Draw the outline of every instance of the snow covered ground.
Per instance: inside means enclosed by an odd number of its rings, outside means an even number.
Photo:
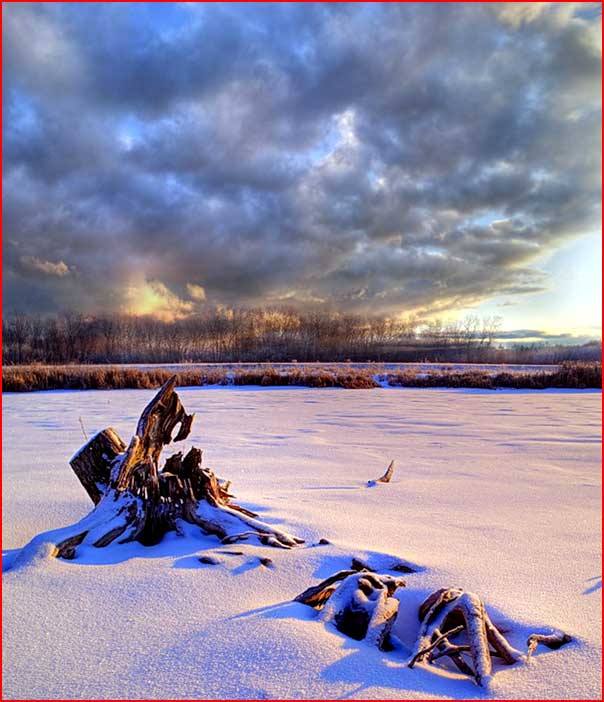
[[[91,503],[68,466],[68,459],[83,442],[80,417],[88,434],[112,425],[127,440],[152,391],[134,390],[6,394],[3,398],[3,698],[576,698],[601,699],[601,393],[582,391],[322,390],[315,389],[199,388],[179,390],[186,408],[198,415],[187,444],[205,448],[203,461],[231,483],[238,502],[259,512],[262,518],[306,539],[308,546],[290,552],[244,543],[242,556],[226,555],[215,540],[193,532],[186,538],[171,536],[152,549],[135,544],[85,552],[73,562],[50,560],[22,569],[6,570],[18,548],[41,531],[70,524],[88,513]],[[418,628],[417,605],[426,594],[440,586],[461,586],[482,596],[495,622],[502,622],[513,644],[523,649],[527,633],[556,626],[574,635],[575,641],[557,652],[539,648],[530,665],[498,668],[491,688],[483,691],[466,678],[438,666],[404,666]],[[402,646],[385,654],[316,621],[316,612],[290,600],[308,586],[349,564],[353,555],[380,561],[379,554],[393,554],[418,564],[423,570],[407,576],[407,588],[399,591],[400,611],[395,629]],[[367,480],[379,476],[393,457],[397,467],[392,483],[367,488]],[[221,559],[218,566],[200,565],[198,556],[211,553]],[[273,567],[261,566],[257,556],[270,556]],[[310,546],[323,536],[331,545]]]

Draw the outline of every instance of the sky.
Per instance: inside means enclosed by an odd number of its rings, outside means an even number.
[[[468,314],[501,317],[503,333],[513,338],[584,339],[601,337],[601,12],[599,3],[210,4],[194,3],[3,3],[3,311],[45,315],[63,312],[154,314],[168,320],[216,307],[278,306],[449,321]]]

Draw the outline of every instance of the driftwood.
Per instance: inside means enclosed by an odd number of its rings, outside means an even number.
[[[198,525],[205,533],[214,535],[226,543],[256,538],[265,545],[287,548],[294,547],[304,541],[257,520],[255,513],[231,501],[230,483],[222,484],[212,471],[202,466],[202,451],[192,447],[185,456],[180,452],[169,457],[160,471],[159,462],[162,448],[172,441],[181,441],[189,435],[194,416],[186,413],[175,390],[176,377],[172,377],[160,390],[142,413],[135,434],[127,446],[112,428],[97,434],[80,449],[71,460],[71,467],[95,505],[94,510],[75,525],[36,536],[16,557],[12,567],[43,557],[54,556],[73,559],[80,544],[105,547],[114,542],[121,543],[135,541],[150,546],[159,542],[167,531],[180,531],[179,522],[183,521]],[[171,437],[178,425],[176,436]]]
[[[420,606],[419,615],[421,626],[413,656],[409,663],[409,668],[423,660],[433,663],[440,658],[448,657],[461,672],[472,677],[478,686],[487,686],[492,676],[492,660],[495,656],[504,664],[511,665],[528,659],[539,642],[551,648],[557,648],[571,641],[571,636],[561,632],[546,635],[533,633],[528,640],[528,652],[526,656],[512,646],[491,620],[482,601],[477,595],[458,588],[447,589],[443,588],[431,594]],[[465,631],[465,641],[451,640]],[[470,657],[471,665],[464,659],[464,655]]]
[[[338,630],[356,640],[364,639],[369,643],[376,645],[381,651],[391,649],[390,633],[398,611],[399,601],[392,596],[398,588],[406,586],[403,579],[367,571],[344,570],[337,573],[318,584],[309,588],[295,598],[295,601],[308,605],[321,612],[320,619],[324,621],[333,621]]]
[[[373,486],[379,483],[389,483],[393,475],[394,471],[394,460],[392,460],[389,465],[384,474],[377,479],[368,481],[368,486]]]

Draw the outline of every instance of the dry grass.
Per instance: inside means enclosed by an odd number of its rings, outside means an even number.
[[[352,389],[365,389],[379,387],[378,383],[373,379],[373,374],[368,371],[355,371],[323,369],[293,369],[282,372],[277,371],[271,367],[264,370],[236,371],[233,376],[233,385],[287,386],[324,387],[336,387]]]
[[[320,368],[309,369],[297,368],[281,373],[270,366],[236,370],[230,368],[203,370],[141,369],[110,366],[106,367],[66,366],[3,367],[2,380],[4,391],[17,392],[63,389],[113,389],[136,388],[149,389],[158,388],[173,375],[177,375],[177,386],[236,385],[329,387],[354,388],[371,388],[379,386],[369,371],[327,370]]]
[[[227,366],[204,369],[180,369],[158,368],[142,369],[113,366],[15,366],[2,368],[3,391],[18,392],[64,389],[115,389],[132,388],[155,389],[176,373],[179,386],[232,385],[335,387],[354,389],[366,389],[379,387],[376,376],[380,369],[353,369],[341,364],[297,367],[278,370],[271,366],[258,364],[250,367]],[[564,362],[554,371],[525,372],[521,371],[491,372],[480,370],[464,370],[444,369],[424,371],[414,368],[379,375],[379,380],[392,386],[425,387],[482,388],[487,389],[508,388],[542,389],[549,388],[602,388],[601,363]]]
[[[112,389],[135,388],[152,389],[158,387],[175,373],[171,371],[162,369],[143,370],[129,368],[111,367],[104,368],[80,366],[34,367],[11,367],[3,368],[3,391],[24,392],[38,390],[73,389]],[[182,371],[177,373],[179,385],[202,385],[220,382],[220,377],[213,378],[199,372]]]
[[[486,371],[471,370],[463,371],[431,371],[420,373],[412,370],[389,374],[384,378],[389,385],[404,387],[441,387],[495,389],[500,388],[532,389],[563,388],[585,389],[602,387],[601,362],[564,362],[554,372],[538,371],[525,372],[521,371],[490,373]]]

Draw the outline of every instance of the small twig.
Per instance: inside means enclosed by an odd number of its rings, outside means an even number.
[[[471,651],[471,645],[452,645],[449,641],[445,639],[438,644],[439,654],[432,653],[429,657],[429,662],[432,663],[438,658],[442,656],[448,656],[461,673],[465,674],[471,677],[475,677],[475,674],[471,667],[466,663],[461,654],[462,652]],[[434,632],[438,635],[440,634],[439,629]]]
[[[459,625],[453,629],[449,630],[443,634],[439,635],[434,641],[416,654],[410,662],[408,667],[413,668],[416,663],[421,660],[436,647],[446,641],[448,637],[450,637],[462,631],[465,627],[464,625]]]
[[[392,460],[389,465],[386,471],[381,477],[377,479],[377,482],[383,483],[387,483],[391,480],[394,470],[394,460]]]
[[[88,441],[88,437],[84,427],[83,421],[81,416],[78,418],[85,440]]]
[[[450,657],[453,662],[460,672],[471,677],[475,677],[475,674],[471,667],[467,664],[460,653],[456,652],[451,652]]]
[[[259,536],[259,533],[254,531],[247,531],[225,536],[220,542],[225,545],[235,543],[241,541],[246,541],[251,536]]]
[[[450,656],[453,654],[468,651],[471,649],[470,645],[446,645],[439,648],[438,652],[432,651],[429,657],[429,661],[433,662],[444,656]]]
[[[374,480],[368,481],[368,485],[372,486],[378,483],[389,483],[392,477],[394,470],[394,460],[392,460],[389,465],[385,473],[380,477]]]

